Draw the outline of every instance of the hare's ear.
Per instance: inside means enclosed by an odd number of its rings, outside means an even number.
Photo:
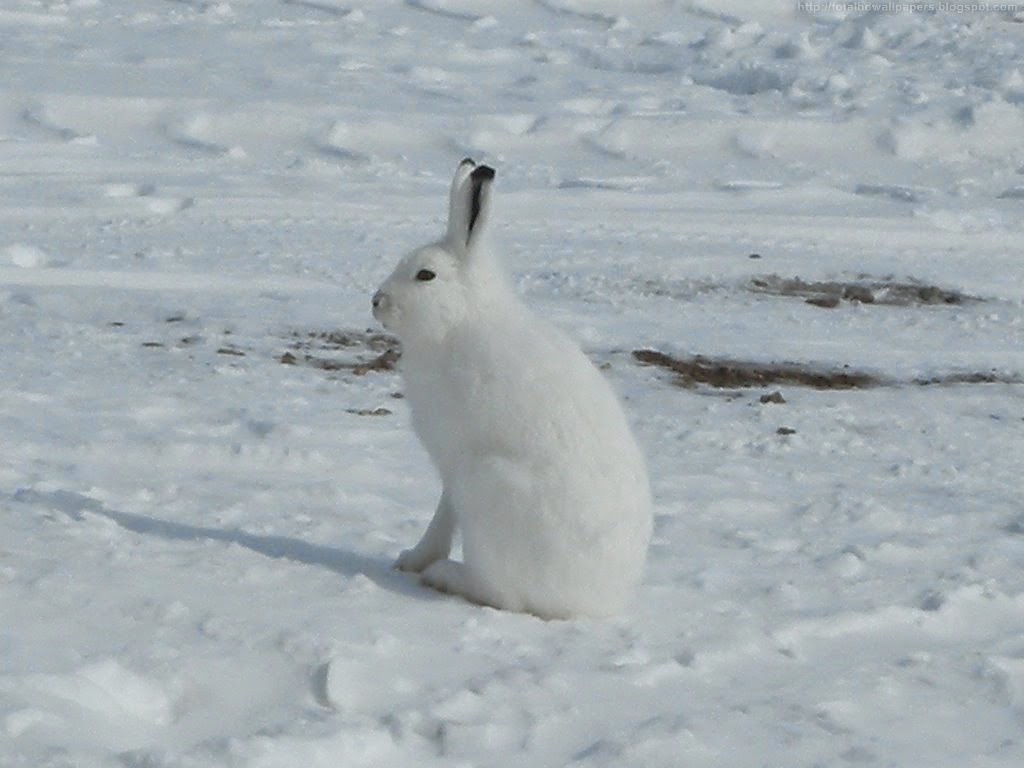
[[[490,186],[495,174],[494,169],[488,166],[478,165],[468,157],[460,163],[453,180],[450,197],[450,205],[448,229],[448,241],[461,253],[465,253],[485,227],[490,207]]]

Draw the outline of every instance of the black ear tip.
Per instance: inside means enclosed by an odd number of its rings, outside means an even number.
[[[472,158],[466,157],[459,163],[459,168],[469,165],[470,166],[476,166],[475,162]]]
[[[484,165],[476,167],[471,174],[472,179],[479,182],[492,180],[494,177],[496,172],[492,167]]]

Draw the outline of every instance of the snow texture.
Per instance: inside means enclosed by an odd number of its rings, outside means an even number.
[[[785,766],[1016,767],[1024,763],[1024,182],[1024,8],[936,10],[771,0],[6,0],[0,6],[0,745],[2,768],[429,766]],[[612,620],[544,621],[439,595],[390,565],[429,522],[441,485],[413,433],[394,363],[397,351],[370,315],[370,297],[401,255],[442,231],[450,170],[466,155],[498,168],[493,236],[524,302],[574,337],[619,391],[651,472],[655,519],[646,575],[628,612]],[[864,373],[871,387],[695,381],[642,360],[683,361],[699,356],[712,370],[765,371],[775,365]]]

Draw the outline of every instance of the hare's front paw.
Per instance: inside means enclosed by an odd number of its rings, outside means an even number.
[[[430,551],[420,547],[416,547],[402,551],[396,560],[393,567],[397,570],[416,573],[419,573],[444,556],[439,556]]]

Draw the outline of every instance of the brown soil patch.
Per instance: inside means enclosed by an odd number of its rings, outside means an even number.
[[[362,331],[329,331],[293,332],[290,336],[289,350],[278,359],[282,364],[307,366],[330,372],[346,371],[358,376],[372,372],[393,371],[400,356],[399,342],[395,337],[370,330]]]
[[[701,385],[717,388],[734,389],[780,385],[804,386],[824,390],[842,390],[904,385],[927,386],[965,384],[1024,384],[1024,377],[992,370],[984,372],[955,372],[924,378],[900,381],[865,371],[852,370],[847,366],[832,368],[787,362],[759,363],[711,358],[703,356],[675,357],[652,349],[638,349],[631,353],[639,364],[656,366],[674,374],[674,385],[685,388],[694,388]],[[776,403],[785,402],[780,392],[761,397],[761,403]]]
[[[351,414],[361,416],[384,416],[391,415],[393,412],[389,409],[382,407],[371,409],[360,409],[350,408],[345,411]]]
[[[679,387],[692,388],[701,384],[713,387],[734,389],[785,384],[810,387],[818,389],[853,389],[879,386],[888,382],[872,374],[848,369],[818,369],[810,366],[793,363],[754,363],[696,356],[687,358],[677,358],[658,351],[647,349],[633,350],[633,356],[640,364],[653,365],[672,372],[676,377],[674,383]]]
[[[1015,384],[1024,383],[1024,377],[994,371],[987,372],[956,372],[939,376],[915,379],[910,383],[921,386],[960,384]]]
[[[961,292],[919,282],[914,280],[898,281],[891,278],[873,279],[866,277],[851,281],[806,281],[800,278],[781,278],[777,274],[752,278],[747,285],[748,291],[776,296],[801,298],[810,304],[825,308],[836,308],[843,302],[897,306],[959,305],[982,300]]]

